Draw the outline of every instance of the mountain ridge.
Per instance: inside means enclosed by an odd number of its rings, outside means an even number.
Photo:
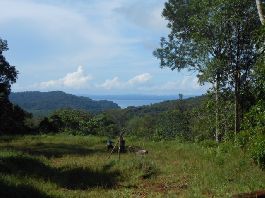
[[[48,92],[32,91],[25,91],[23,92],[12,92],[9,97],[11,102],[18,105],[27,111],[32,113],[36,115],[46,115],[55,110],[66,108],[79,109],[88,111],[92,113],[99,113],[111,109],[119,109],[120,107],[115,103],[111,101],[104,100],[96,101],[88,97],[82,96],[78,96],[71,94],[66,93],[62,91],[52,91]]]

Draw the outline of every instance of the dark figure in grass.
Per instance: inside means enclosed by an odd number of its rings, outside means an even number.
[[[109,138],[107,141],[107,150],[109,151],[113,149],[114,148],[113,143]]]

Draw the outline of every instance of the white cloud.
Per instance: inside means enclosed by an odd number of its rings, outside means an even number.
[[[159,46],[159,39],[167,31],[166,22],[161,16],[165,0],[96,0],[0,0],[1,11],[0,24],[2,28],[1,36],[9,41],[11,56],[7,57],[20,71],[18,82],[21,85],[13,87],[18,90],[51,89],[61,89],[69,91],[85,91],[105,93],[113,90],[117,93],[135,92],[139,93],[143,90],[158,92],[165,90],[175,93],[179,86],[184,90],[188,90],[190,85],[192,90],[197,90],[198,85],[191,80],[171,80],[176,77],[173,72],[166,75],[160,75],[159,62],[152,55],[152,51]],[[92,65],[93,75],[98,82],[88,82],[93,78],[84,72],[82,67],[76,71],[72,66],[81,64],[86,65]],[[156,78],[152,78],[151,74],[145,72],[156,74]],[[132,73],[140,74],[131,78]]]
[[[118,77],[114,77],[113,79],[109,80],[110,79],[105,80],[105,82],[101,85],[98,86],[108,90],[116,88],[121,88],[123,84],[122,83],[119,79]]]
[[[170,81],[161,86],[159,89],[164,90],[196,90],[200,89],[201,87],[198,82],[198,79],[196,77],[190,76],[185,76],[185,77],[176,81]]]
[[[100,87],[108,90],[115,89],[122,89],[135,88],[135,86],[146,83],[147,82],[152,78],[151,74],[147,73],[143,73],[135,76],[127,81],[124,82],[119,79],[118,77],[113,77],[115,78],[108,80],[110,79],[105,80],[105,82],[97,87]]]
[[[88,81],[92,80],[92,76],[85,74],[85,73],[82,66],[77,67],[77,71],[70,73],[66,74],[66,76],[57,80],[50,80],[45,82],[41,82],[38,86],[42,89],[57,88],[64,88],[62,87],[69,88],[78,89],[83,87],[88,86]]]
[[[147,92],[152,92],[164,94],[163,93],[175,93],[194,94],[200,94],[204,92],[208,89],[210,85],[208,84],[204,85],[206,86],[201,86],[198,82],[198,81],[197,77],[193,76],[184,76],[183,78],[173,81],[169,81],[161,85],[157,85],[145,87],[141,87],[140,90]]]
[[[148,81],[152,78],[151,74],[147,73],[143,73],[143,74],[138,75],[129,80],[128,83],[132,85],[135,84],[139,84],[144,83]]]

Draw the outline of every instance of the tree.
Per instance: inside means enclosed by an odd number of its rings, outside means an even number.
[[[173,110],[162,113],[159,117],[156,127],[156,132],[155,136],[158,138],[163,139],[172,139],[177,138],[181,140],[192,140],[193,138],[193,134],[191,133],[190,126],[190,117],[188,112],[176,110]]]
[[[4,52],[2,51],[7,51],[8,49],[7,41],[0,38],[0,97],[2,98],[6,98],[10,93],[11,84],[12,84],[16,82],[18,72],[14,66],[10,66],[10,65],[6,60],[2,53]]]
[[[265,4],[265,2],[262,0],[256,0],[256,3],[259,16],[260,20],[263,25],[265,24],[265,14],[263,8],[262,3]]]
[[[163,11],[163,16],[169,21],[168,26],[172,30],[168,37],[168,41],[164,38],[161,39],[161,48],[155,51],[154,55],[161,60],[161,67],[169,67],[173,70],[176,69],[180,70],[186,68],[197,71],[201,82],[210,82],[213,86],[216,93],[216,139],[218,142],[219,131],[218,116],[219,118],[218,95],[222,86],[221,83],[226,81],[225,77],[226,77],[225,63],[223,58],[223,54],[225,50],[225,40],[227,40],[226,34],[222,34],[225,28],[225,24],[221,22],[221,16],[211,11],[215,9],[214,5],[205,0],[200,2],[196,1],[169,0],[169,2],[165,4],[165,8]]]
[[[248,82],[249,76],[256,61],[260,54],[254,39],[254,34],[260,26],[255,7],[255,3],[247,0],[204,0],[200,1],[192,0],[188,1],[184,0],[169,0],[166,4],[162,14],[168,21],[168,26],[171,30],[168,39],[161,38],[161,47],[154,52],[155,56],[160,59],[160,63],[161,67],[168,67],[173,70],[179,70],[183,69],[194,70],[198,72],[198,76],[201,83],[208,82],[212,84],[216,94],[216,141],[219,134],[219,92],[223,89],[229,87],[234,90],[235,116],[235,134],[240,130],[241,108],[242,104],[241,95],[244,85]]]
[[[11,88],[11,84],[15,83],[17,78],[18,71],[16,70],[14,66],[10,66],[10,64],[8,63],[3,55],[3,52],[8,50],[8,48],[7,41],[0,38],[0,134],[12,134],[25,133],[27,132],[27,128],[25,125],[25,118],[31,116],[30,114],[26,112],[18,106],[17,105],[13,105],[9,100],[8,95],[10,94]]]

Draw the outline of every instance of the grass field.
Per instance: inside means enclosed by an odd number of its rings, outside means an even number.
[[[0,137],[0,197],[48,197],[140,197],[229,197],[237,193],[265,189],[265,172],[259,169],[243,151],[226,144],[215,147],[206,147],[196,144],[184,144],[173,141],[157,142],[145,142],[127,138],[125,144],[144,147],[150,152],[145,156],[139,156],[132,153],[123,154],[119,161],[117,154],[113,154],[109,160],[105,147],[106,138],[90,136],[85,137],[60,135],[52,136],[42,135],[44,136],[4,137]]]

